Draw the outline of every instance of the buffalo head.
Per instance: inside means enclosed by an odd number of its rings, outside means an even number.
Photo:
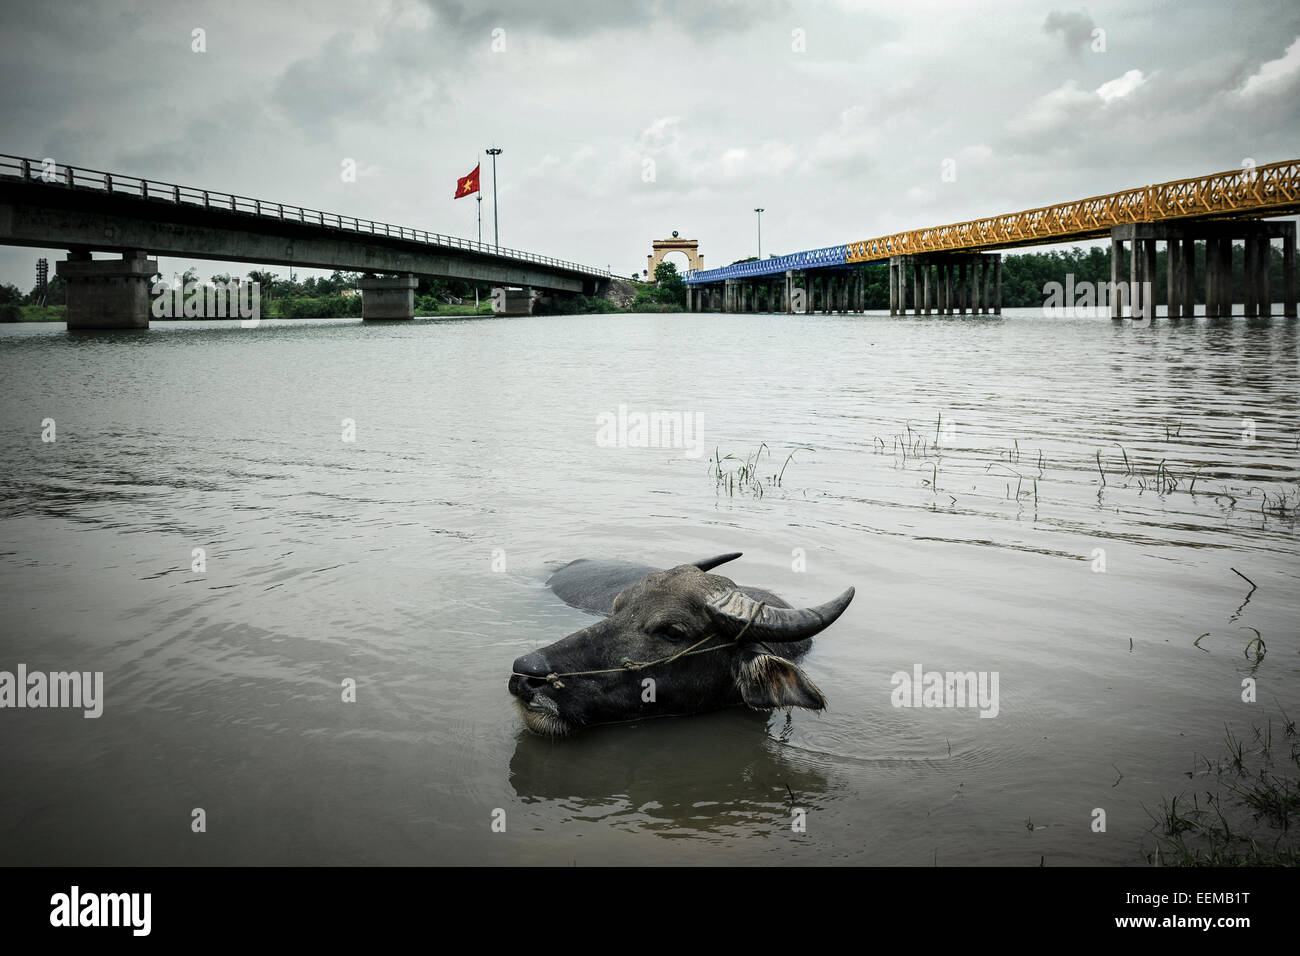
[[[797,610],[769,591],[738,586],[731,579],[704,571],[723,559],[649,573],[617,591],[605,619],[515,661],[508,687],[518,702],[529,730],[545,735],[560,736],[588,726],[662,716],[684,715],[742,705],[757,709],[800,707],[819,711],[827,706],[825,697],[803,670],[791,661],[809,649],[812,637],[835,621],[854,598],[854,588],[817,607]],[[585,561],[607,590],[610,573]]]

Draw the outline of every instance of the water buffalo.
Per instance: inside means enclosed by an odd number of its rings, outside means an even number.
[[[560,568],[547,583],[569,605],[603,615],[605,619],[515,661],[507,689],[516,697],[528,729],[546,736],[561,736],[589,726],[661,716],[678,716],[743,705],[756,709],[801,707],[819,711],[827,706],[825,696],[793,661],[809,649],[812,637],[834,622],[853,600],[854,588],[817,607],[797,610],[768,590],[742,586],[708,571],[741,555],[734,553],[664,570],[631,563],[579,560]]]

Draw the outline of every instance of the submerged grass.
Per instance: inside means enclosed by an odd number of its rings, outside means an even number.
[[[719,494],[724,493],[733,498],[737,493],[749,495],[761,499],[770,487],[782,487],[785,472],[798,451],[814,451],[810,446],[797,446],[790,450],[779,470],[767,476],[760,475],[759,469],[764,453],[771,459],[771,450],[764,441],[753,453],[743,458],[732,454],[721,456],[719,447],[715,447],[715,455],[710,461],[710,475],[715,481],[715,491]]]
[[[1205,488],[1207,468],[1212,478],[1214,465],[1203,462],[1172,462],[1167,456],[1153,462],[1137,453],[1131,454],[1123,442],[1111,441],[1112,450],[1096,449],[1093,454],[1098,500],[1106,488],[1136,489],[1140,496],[1149,492],[1163,499],[1178,492],[1207,495],[1228,510],[1235,510],[1247,499],[1259,498],[1259,514],[1265,521],[1279,518],[1292,523],[1300,518],[1300,487],[1283,487],[1280,491],[1254,487],[1245,492],[1220,486],[1217,491]],[[917,470],[919,484],[937,494],[940,474],[948,454],[968,455],[978,450],[970,448],[959,450],[939,444],[953,426],[938,413],[932,426],[927,423],[924,434],[910,419],[903,423],[903,432],[871,436],[872,453],[892,457],[895,470]],[[1039,482],[1044,482],[1046,494],[1054,481],[1076,486],[1089,468],[1078,462],[1055,462],[1050,476],[1043,449],[1037,449],[1035,477],[1021,466],[1023,450],[1017,437],[1010,447],[985,449],[989,458],[996,452],[997,462],[985,462],[984,475],[990,475],[995,466],[1018,479],[1015,487],[1005,484],[1005,499],[1018,502],[1029,497],[1039,503]],[[1167,442],[1181,438],[1182,421],[1162,422]],[[946,473],[945,492],[962,479],[960,466],[955,479]],[[968,465],[970,460],[961,457],[959,464]]]

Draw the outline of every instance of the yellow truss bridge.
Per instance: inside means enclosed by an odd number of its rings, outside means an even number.
[[[1114,227],[1182,220],[1252,219],[1300,212],[1300,159],[1153,185],[999,216],[934,227],[906,231],[847,244],[847,263],[866,262],[897,256],[942,252],[968,252],[1105,237]]]

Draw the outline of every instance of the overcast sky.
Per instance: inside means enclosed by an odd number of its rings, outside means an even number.
[[[1300,3],[1146,0],[1068,5],[1033,2],[751,2],[562,0],[441,0],[167,3],[103,2],[7,4],[0,50],[0,152],[164,180],[470,237],[476,232],[475,202],[452,199],[456,180],[498,144],[501,244],[629,272],[644,267],[650,241],[675,231],[700,241],[707,268],[755,254],[755,206],[763,206],[763,253],[789,252],[1094,195],[1134,186],[1300,156]],[[0,247],[0,280],[31,289],[37,250]],[[485,166],[484,236],[491,238],[490,174]],[[193,52],[195,28],[203,29],[207,52]],[[164,258],[162,272],[182,271],[188,263]],[[197,263],[204,277],[227,269],[216,263]],[[342,179],[346,160],[356,161],[356,182]]]

